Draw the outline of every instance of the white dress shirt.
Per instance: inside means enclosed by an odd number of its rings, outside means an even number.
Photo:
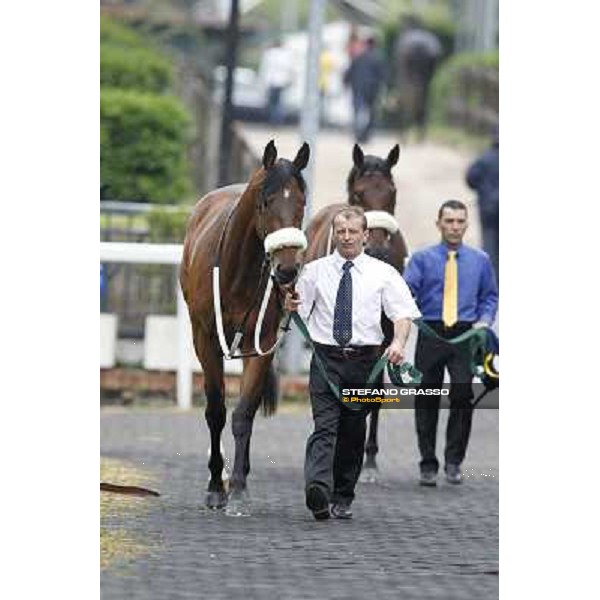
[[[421,315],[407,285],[399,273],[390,265],[380,260],[370,257],[363,252],[352,260],[354,265],[350,271],[352,278],[352,336],[349,346],[380,345],[383,340],[383,334],[380,323],[382,309],[392,322],[402,318],[418,319]],[[307,322],[310,335],[315,342],[330,345],[338,345],[333,336],[333,320],[337,293],[346,260],[336,251],[332,254],[305,265],[295,287],[301,301],[298,310],[299,315]]]

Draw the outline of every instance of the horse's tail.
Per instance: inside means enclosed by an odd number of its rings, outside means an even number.
[[[273,364],[271,364],[267,372],[261,400],[262,411],[264,416],[271,416],[275,414],[277,408],[279,392],[279,382],[278,377],[274,369]]]

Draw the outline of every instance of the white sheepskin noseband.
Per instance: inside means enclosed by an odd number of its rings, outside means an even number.
[[[303,250],[307,249],[307,240],[305,235],[300,229],[292,227],[280,229],[266,236],[264,243],[265,252],[268,254],[285,247],[294,247]]]
[[[394,234],[399,230],[399,226],[394,216],[387,212],[383,211],[376,211],[374,210],[365,212],[365,216],[367,221],[367,229],[380,228],[387,230],[390,234]]]

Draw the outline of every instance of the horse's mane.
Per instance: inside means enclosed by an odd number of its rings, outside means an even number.
[[[295,178],[302,193],[305,193],[306,185],[301,173],[292,162],[285,159],[279,159],[271,168],[266,171],[263,168],[258,170],[251,179],[248,185],[249,190],[256,194],[260,194],[261,200],[265,200],[270,195],[275,193],[285,185],[290,179]]]
[[[355,165],[352,168],[347,179],[347,191],[350,192],[355,181],[367,173],[380,173],[392,181],[391,168],[387,160],[371,155],[366,155],[360,168]]]

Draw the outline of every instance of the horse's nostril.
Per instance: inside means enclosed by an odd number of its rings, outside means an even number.
[[[275,269],[275,278],[278,284],[285,285],[290,283],[296,278],[298,271],[296,267],[285,269],[279,266]]]

